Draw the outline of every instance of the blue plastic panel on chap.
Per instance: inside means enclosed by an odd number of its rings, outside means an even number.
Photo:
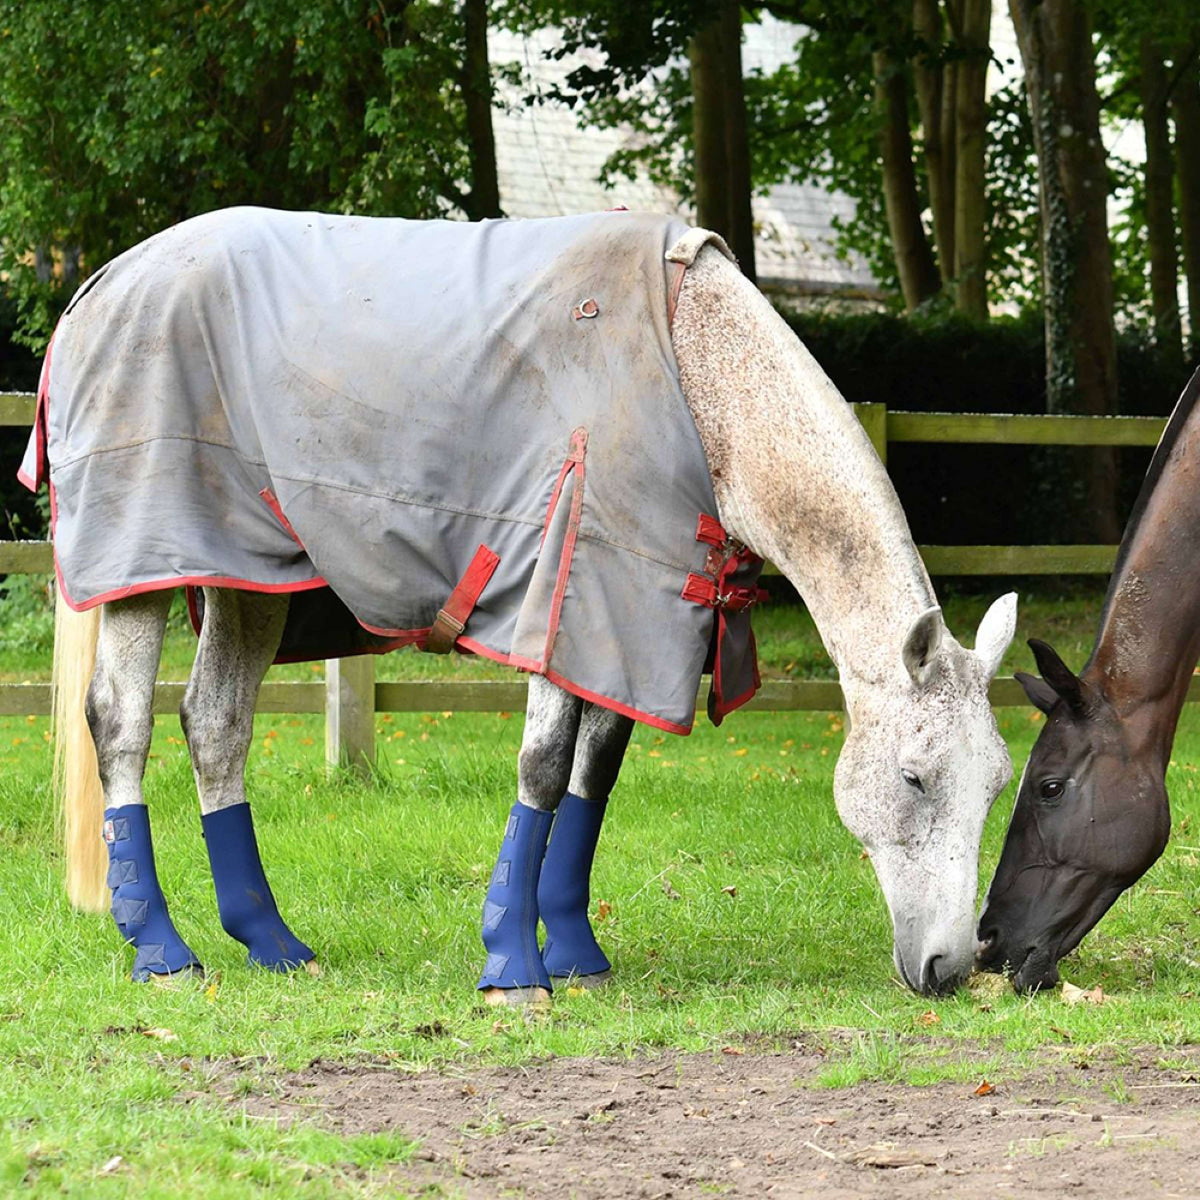
[[[538,878],[554,813],[536,810],[517,802],[510,812],[496,867],[492,875],[483,910],[483,942],[488,955],[478,988],[552,987],[537,945],[538,908],[537,903]]]
[[[559,805],[542,867],[538,889],[538,909],[547,933],[542,955],[545,967],[552,978],[589,975],[608,971],[612,965],[597,943],[589,921],[590,876],[607,800],[590,801],[568,792]]]
[[[262,867],[249,804],[244,802],[202,815],[202,826],[213,876],[221,922],[225,931],[248,947],[250,962],[275,971],[291,970],[316,957],[311,949],[295,937],[283,921]]]
[[[107,883],[112,892],[111,912],[122,936],[137,948],[131,976],[134,981],[145,982],[152,975],[165,975],[189,969],[202,970],[200,962],[177,932],[169,916],[167,905],[157,878],[148,810],[143,804],[106,809],[104,814],[103,837],[109,852]]]

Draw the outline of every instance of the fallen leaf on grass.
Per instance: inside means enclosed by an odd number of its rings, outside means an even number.
[[[219,989],[221,977],[220,972],[214,972],[204,989],[204,995],[207,1001],[211,1003],[216,1001]]]
[[[980,1097],[991,1095],[995,1092],[996,1088],[985,1079],[983,1079],[973,1092],[973,1095]]]
[[[722,1047],[722,1053],[728,1055],[743,1055],[746,1051],[742,1048],[730,1045]]]
[[[668,879],[665,876],[662,881],[662,889],[667,898],[673,900],[677,900],[681,898],[680,893],[673,887]]]
[[[736,898],[737,894],[737,887],[733,885],[728,885],[721,888],[722,893],[731,897],[732,898]]]
[[[917,1023],[924,1026],[932,1026],[940,1023],[940,1017],[936,1011],[932,1010],[927,1010],[916,1018]]]
[[[1084,989],[1064,981],[1062,985],[1061,999],[1065,1004],[1072,1005],[1085,1004],[1099,1005],[1105,1003],[1109,998],[1104,994],[1100,985],[1090,990]]]
[[[611,915],[612,909],[612,905],[607,901],[601,899],[598,903],[596,913],[596,920],[601,921],[605,920]]]
[[[142,1036],[166,1042],[178,1041],[178,1036],[172,1031],[166,1028],[155,1027],[141,1030]]]
[[[123,1162],[123,1157],[119,1154],[109,1159],[100,1169],[98,1173],[101,1175],[108,1175],[113,1173],[120,1168]]]

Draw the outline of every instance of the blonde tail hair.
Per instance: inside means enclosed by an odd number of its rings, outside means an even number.
[[[95,662],[100,620],[100,606],[79,614],[69,608],[59,591],[56,598],[55,629],[52,682],[52,730],[54,741],[53,785],[64,854],[68,897],[75,908],[88,912],[103,912],[109,908],[110,894],[106,880],[108,855],[102,839],[104,800],[95,750],[85,713],[85,701]]]

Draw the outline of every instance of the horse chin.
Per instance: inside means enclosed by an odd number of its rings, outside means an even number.
[[[1022,994],[1031,994],[1041,990],[1047,990],[1057,985],[1059,981],[1059,973],[1057,965],[1057,956],[1051,948],[1045,945],[1032,947],[1012,975],[1012,982],[1015,991]]]

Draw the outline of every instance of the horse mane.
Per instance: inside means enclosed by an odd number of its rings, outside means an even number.
[[[1157,446],[1126,525],[1109,582],[1099,624],[1101,635],[1105,627],[1113,600],[1123,576],[1131,548],[1137,536],[1145,511],[1183,429],[1190,419],[1200,397],[1200,368],[1198,368],[1185,386],[1170,416]]]

